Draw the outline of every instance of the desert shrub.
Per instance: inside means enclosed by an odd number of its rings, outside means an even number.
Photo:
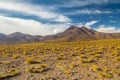
[[[11,70],[10,68],[9,74],[14,75],[15,75],[19,74],[19,71],[17,69],[13,68]]]
[[[89,52],[89,55],[95,55],[97,53],[93,52]]]
[[[1,62],[7,65],[10,64],[10,61],[3,61],[5,62]]]
[[[92,68],[93,71],[97,71],[101,70],[97,65],[93,65]]]
[[[62,60],[66,59],[66,57],[63,53],[61,54],[57,57],[57,60]]]
[[[115,59],[118,61],[120,61],[120,56],[119,56]]]
[[[25,56],[31,54],[29,52],[25,50],[24,52],[23,50],[23,55]]]
[[[94,62],[94,59],[92,58],[88,58],[87,60],[88,64],[90,62]]]
[[[106,66],[103,70],[105,72],[109,72],[110,70],[110,68],[109,70]]]
[[[83,52],[79,50],[78,52],[77,50],[77,54],[84,54],[84,52]]]
[[[78,66],[79,65],[74,62],[72,62],[69,66],[72,70],[73,68]]]
[[[101,55],[99,54],[95,54],[95,57],[100,58],[101,58]]]
[[[9,77],[13,77],[21,73],[17,70],[18,69],[12,68],[12,69],[7,72],[8,73],[2,73],[4,72],[0,73],[0,79],[8,78]]]
[[[66,70],[65,71],[66,74],[71,74],[72,73],[72,69],[68,69]]]
[[[14,59],[19,58],[19,55],[17,54],[13,54],[12,57]]]
[[[94,62],[94,59],[92,58],[81,59],[83,58],[80,59],[81,63],[89,63]]]
[[[77,56],[77,54],[75,53],[71,53],[71,56]]]
[[[43,57],[42,55],[39,59],[40,61],[44,61],[45,59],[44,55]]]
[[[112,78],[113,76],[113,75],[109,73],[105,73],[101,72],[100,75],[101,77],[106,78]]]
[[[31,58],[27,58],[25,62],[25,63],[29,64],[33,64],[40,63],[39,61],[35,60],[34,60]]]
[[[116,50],[112,52],[112,56],[120,56],[118,51]]]
[[[81,54],[81,58],[86,58],[88,57],[84,54]]]
[[[41,73],[46,71],[49,70],[49,69],[46,64],[42,64],[37,66],[32,66],[32,67],[27,69],[28,72],[33,73]]]

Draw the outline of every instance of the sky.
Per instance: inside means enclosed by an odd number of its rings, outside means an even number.
[[[64,31],[68,28],[73,25],[75,25],[79,27],[84,26],[90,29],[93,29],[97,31],[102,32],[109,33],[120,32],[120,0],[0,0],[0,33],[9,34],[16,32],[20,32],[33,35],[43,35],[43,36],[47,35],[51,35],[59,33]]]

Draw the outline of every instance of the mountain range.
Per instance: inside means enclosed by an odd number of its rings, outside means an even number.
[[[120,38],[120,33],[106,33],[98,32],[92,29],[89,29],[83,26],[83,27],[72,26],[70,27],[63,32],[53,35],[42,36],[38,35],[34,36],[28,34],[24,34],[19,32],[17,32],[7,35],[0,33],[0,45],[4,45],[15,44],[27,43],[38,42],[45,42],[60,41],[79,41],[88,40],[92,40],[107,39],[116,39]]]

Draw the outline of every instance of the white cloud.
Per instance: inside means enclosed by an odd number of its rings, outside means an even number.
[[[29,20],[18,18],[8,17],[4,16],[0,16],[0,32],[2,33],[9,34],[15,32],[19,32],[35,35],[50,35],[55,34],[61,32],[62,32],[72,25],[74,24],[81,27],[82,26],[84,26],[88,28],[92,28],[90,27],[98,22],[99,21],[92,20],[94,21],[86,22],[85,24],[81,23],[66,23],[62,24],[62,23],[55,24],[51,24],[47,23],[49,24],[44,24],[38,21],[33,20]],[[100,32],[105,32],[107,33],[120,32],[120,29],[118,29],[114,27],[110,26],[100,25],[99,28],[95,29],[96,30]]]
[[[98,20],[92,20],[94,21],[90,21],[85,23],[74,23],[70,24],[73,25],[73,24],[79,27],[82,27],[83,26],[87,28],[90,28],[95,24],[99,22]]]
[[[98,10],[94,10],[82,9],[83,10],[79,10],[78,13],[79,14],[104,14],[113,13],[110,11],[104,11]]]
[[[48,23],[44,24],[38,21],[34,20],[30,20],[18,18],[8,17],[4,16],[0,16],[0,32],[2,33],[9,34],[15,32],[19,32],[35,35],[50,35],[55,34],[61,32],[62,32],[72,25],[74,25],[74,24],[78,26],[78,25],[80,26],[81,24],[81,26],[84,24],[80,23],[63,23],[65,24],[61,23],[53,24]],[[99,21],[91,21],[86,23],[85,22],[84,26],[88,27],[88,28],[98,22]]]
[[[19,32],[35,35],[49,35],[58,33],[63,31],[69,27],[69,24],[65,23],[67,24],[43,24],[40,22],[33,20],[27,20],[19,18],[13,18],[4,16],[0,16],[0,32],[2,33],[9,34],[15,32]]]
[[[90,21],[85,23],[72,23],[75,25],[79,27],[82,27],[83,26],[87,28],[91,28],[91,26],[99,22],[98,20],[92,20],[94,21]]]
[[[118,21],[111,20],[108,22],[116,23]]]
[[[90,27],[100,21],[93,20],[93,21],[88,22],[84,25],[88,28],[90,28]]]
[[[120,32],[120,29],[115,28],[117,27],[110,26],[100,25],[99,28],[96,29],[96,31],[108,33],[111,33]]]
[[[88,15],[95,14],[109,14],[113,12],[111,11],[106,11],[95,9],[83,9],[75,11],[68,13],[65,14],[68,15],[80,15],[83,14],[81,15],[88,14]]]
[[[76,7],[81,6],[94,5],[103,5],[109,3],[120,3],[120,1],[118,0],[64,0],[64,2],[60,5],[57,7]],[[69,1],[69,2],[68,3],[68,1]]]
[[[31,15],[39,17],[40,19],[44,19],[53,21],[62,22],[70,22],[71,21],[68,17],[61,14],[57,13],[49,8],[47,5],[47,7],[43,6],[39,6],[28,3],[17,1],[19,0],[14,1],[16,0],[12,0],[8,2],[8,0],[1,0],[0,3],[0,9],[3,10],[8,10],[8,11],[21,13],[25,15]]]

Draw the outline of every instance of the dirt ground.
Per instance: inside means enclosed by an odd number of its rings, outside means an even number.
[[[96,41],[76,42],[70,42],[50,43],[43,43],[27,44],[19,45],[5,46],[1,46],[0,49],[0,80],[119,80],[120,78],[120,40],[98,40],[100,41]]]

